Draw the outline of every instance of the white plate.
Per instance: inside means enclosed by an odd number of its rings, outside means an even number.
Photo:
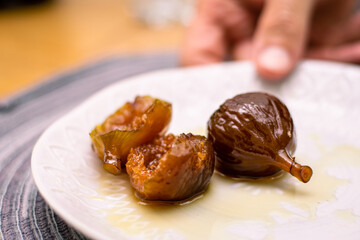
[[[67,222],[89,237],[99,239],[287,239],[360,239],[360,129],[358,125],[360,117],[360,69],[354,66],[312,61],[301,64],[293,75],[280,84],[270,84],[258,79],[251,63],[231,63],[198,68],[168,70],[140,76],[117,83],[101,91],[55,123],[41,136],[34,149],[32,157],[32,171],[37,187],[50,206]],[[315,173],[309,183],[303,184],[287,174],[273,182],[259,181],[236,181],[214,174],[208,191],[200,198],[185,206],[144,206],[138,203],[125,175],[118,177],[106,173],[92,151],[88,134],[92,128],[126,101],[133,100],[135,96],[147,94],[173,102],[173,118],[169,132],[177,133],[186,132],[204,133],[209,116],[226,99],[247,91],[266,91],[276,95],[286,103],[293,116],[298,136],[297,160],[312,167]]]

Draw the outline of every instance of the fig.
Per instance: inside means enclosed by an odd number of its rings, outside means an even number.
[[[215,154],[217,171],[225,175],[236,178],[259,178],[271,176],[282,170],[290,173],[301,181],[305,183],[309,181],[312,175],[312,169],[308,166],[303,166],[296,162],[293,156],[296,148],[296,135],[293,120],[286,106],[279,99],[272,95],[260,92],[253,92],[238,95],[227,100],[213,113],[208,122],[208,138],[213,144]]]
[[[158,201],[162,202],[167,201],[175,202],[189,199],[205,191],[207,186],[214,171],[215,160],[213,148],[211,142],[203,136],[193,135],[189,133],[176,136],[169,134],[165,136],[157,137],[153,142],[131,149],[126,165],[126,169],[130,179],[130,183],[136,191],[136,195],[143,200],[152,201]]]
[[[125,165],[127,160],[127,156],[131,148],[136,147],[142,144],[152,141],[156,136],[165,134],[166,131],[171,119],[172,109],[171,104],[165,101],[147,96],[137,96],[133,103],[129,102],[126,103],[110,116],[101,124],[95,127],[90,134],[94,151],[103,162],[105,170],[114,174],[120,174],[122,169]]]

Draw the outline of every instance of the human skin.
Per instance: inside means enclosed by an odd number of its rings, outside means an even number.
[[[360,12],[355,12],[357,1],[353,0],[199,0],[195,16],[188,29],[181,52],[181,65],[186,66],[208,64],[220,62],[227,58],[235,60],[249,60],[253,61],[259,75],[266,79],[275,81],[286,77],[296,66],[300,59],[305,58],[319,59],[360,64]]]

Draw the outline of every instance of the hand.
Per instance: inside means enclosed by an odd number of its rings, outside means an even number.
[[[301,58],[305,57],[355,63],[360,63],[360,12],[354,14],[356,0],[199,0],[197,14],[189,27],[181,54],[181,63],[186,66],[191,65],[208,64],[222,61],[228,57],[237,60],[253,60],[259,74],[266,79],[273,80],[281,79],[291,72]]]

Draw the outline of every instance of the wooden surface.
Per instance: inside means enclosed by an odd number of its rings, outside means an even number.
[[[109,55],[142,53],[172,50],[176,50],[180,44],[184,30],[183,26],[170,26],[156,29],[148,27],[133,17],[130,10],[129,3],[124,0],[55,0],[45,4],[19,9],[14,9],[0,12],[0,99],[9,95],[14,94],[42,81],[53,74],[68,69],[105,57]]]

